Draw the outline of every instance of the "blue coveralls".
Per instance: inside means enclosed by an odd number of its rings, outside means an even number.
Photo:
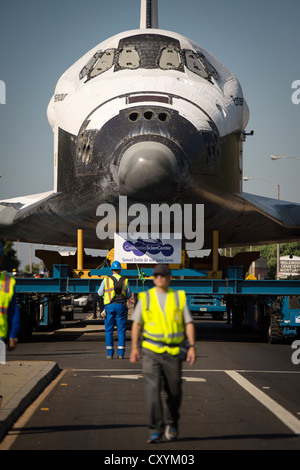
[[[126,328],[127,326],[127,307],[122,303],[112,302],[105,305],[105,310],[107,314],[104,324],[105,324],[105,334],[107,354],[108,357],[113,357],[114,353],[113,334],[115,323],[117,327],[118,337],[118,356],[123,358],[125,351]],[[103,280],[98,291],[99,297],[104,295],[105,284]],[[132,292],[128,281],[126,292],[126,299],[128,299],[132,296]]]

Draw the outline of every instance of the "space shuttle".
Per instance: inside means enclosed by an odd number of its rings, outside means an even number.
[[[140,28],[118,34],[95,46],[66,71],[59,80],[47,110],[48,118],[54,134],[54,189],[48,192],[0,201],[0,237],[25,242],[67,246],[77,246],[77,228],[83,229],[85,248],[111,249],[114,239],[99,240],[95,229],[99,220],[96,214],[98,206],[105,203],[112,204],[118,212],[120,196],[127,196],[128,204],[141,203],[149,207],[154,203],[181,204],[204,204],[204,247],[211,248],[212,231],[218,230],[220,246],[225,247],[294,241],[300,239],[300,204],[243,193],[243,147],[247,134],[246,129],[249,118],[249,110],[239,80],[211,54],[198,44],[180,34],[159,29],[157,0],[141,0]]]

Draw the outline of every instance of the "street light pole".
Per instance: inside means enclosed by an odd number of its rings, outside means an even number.
[[[245,181],[254,180],[259,180],[264,181],[275,186],[277,193],[277,199],[280,199],[280,185],[273,182],[267,179],[259,177],[243,177],[244,182]]]
[[[273,160],[283,159],[288,158],[300,160],[300,157],[292,156],[282,156],[272,155],[269,157]]]
[[[284,159],[289,158],[293,159],[300,160],[300,157],[294,156],[285,156],[271,155],[270,158],[274,161],[280,159]],[[279,245],[277,245],[277,264],[279,259]],[[278,193],[278,200],[279,198],[279,191]]]

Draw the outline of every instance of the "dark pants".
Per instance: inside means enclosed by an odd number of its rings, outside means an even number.
[[[177,426],[178,421],[180,416],[179,411],[182,396],[181,383],[181,367],[182,363],[178,356],[172,356],[166,352],[161,354],[155,353],[143,347],[143,371],[145,387],[147,407],[150,421],[150,428],[152,431],[163,432],[164,426],[164,417],[162,400],[161,396],[162,382],[167,396],[166,401],[166,424]]]
[[[103,298],[97,294],[93,294],[93,315],[95,319],[97,316],[97,306],[99,306],[100,312],[100,314],[104,307]]]

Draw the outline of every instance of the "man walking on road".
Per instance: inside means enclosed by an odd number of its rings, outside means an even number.
[[[121,265],[118,261],[114,261],[111,266],[113,275],[111,276],[106,276],[103,280],[98,291],[98,295],[104,297],[104,307],[107,315],[105,319],[105,332],[107,355],[107,359],[112,359],[114,354],[113,337],[114,326],[117,325],[118,339],[118,358],[123,360],[125,351],[126,330],[127,324],[127,300],[132,296],[132,292],[128,280],[124,277],[120,275]]]
[[[143,372],[144,376],[147,406],[150,419],[150,438],[147,442],[159,442],[163,436],[164,426],[163,408],[161,398],[161,377],[163,377],[164,385],[167,396],[167,407],[165,437],[169,440],[176,440],[178,433],[179,410],[181,402],[181,367],[180,346],[186,336],[189,343],[186,360],[190,365],[194,364],[196,359],[195,340],[195,331],[192,317],[188,308],[184,291],[175,291],[169,288],[171,280],[171,274],[168,265],[157,265],[153,271],[155,287],[145,292],[139,294],[139,299],[134,312],[133,317],[130,361],[136,365],[141,356],[138,345],[140,331],[143,329]]]
[[[6,349],[5,343],[7,343],[7,349],[11,350],[15,349],[17,343],[20,326],[20,315],[16,300],[14,289],[15,283],[15,279],[7,274],[0,271],[0,363],[5,363],[6,355],[5,353]],[[2,244],[0,242],[0,269],[3,262],[4,254],[4,249]]]

